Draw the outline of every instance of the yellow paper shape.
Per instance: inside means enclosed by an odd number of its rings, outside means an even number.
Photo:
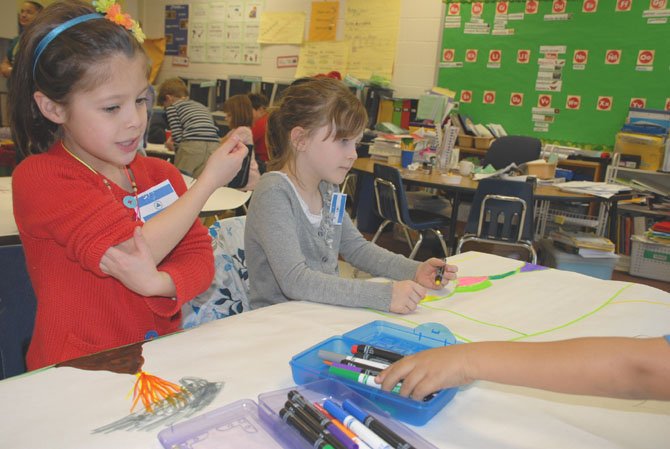
[[[161,38],[151,39],[145,39],[142,45],[147,55],[151,61],[151,70],[149,78],[150,85],[151,83],[152,85],[157,76],[163,61],[166,47],[166,37]]]
[[[346,41],[332,41],[330,42],[308,42],[302,45],[298,65],[295,76],[297,78],[308,76],[312,76],[321,73],[326,73],[335,70],[346,74],[350,47],[350,42]]]
[[[294,13],[286,12],[277,13],[273,12],[264,12],[261,16],[258,43],[263,44],[302,44],[303,41],[306,15],[303,11]]]
[[[332,41],[336,40],[337,23],[339,7],[339,1],[323,1],[319,2],[312,2],[311,15],[310,20],[309,41]]]
[[[393,70],[396,48],[400,15],[400,0],[348,0],[346,4],[344,37],[352,42],[348,74],[360,79],[368,79],[373,75],[381,76],[391,80]]]

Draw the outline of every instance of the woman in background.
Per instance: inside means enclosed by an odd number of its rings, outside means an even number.
[[[19,27],[19,35],[13,39],[11,41],[6,54],[0,66],[0,71],[5,78],[9,78],[12,72],[15,57],[18,50],[18,43],[21,32],[33,21],[36,16],[44,7],[39,3],[34,1],[23,1],[18,17]]]

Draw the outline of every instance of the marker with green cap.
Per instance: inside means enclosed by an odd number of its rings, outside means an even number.
[[[381,384],[376,383],[373,376],[344,369],[332,366],[328,368],[328,373],[339,377],[357,382],[374,388],[381,389]],[[399,393],[402,384],[398,383],[390,392]]]

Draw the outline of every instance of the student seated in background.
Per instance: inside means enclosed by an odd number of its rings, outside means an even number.
[[[223,105],[223,111],[226,115],[230,130],[223,139],[224,142],[229,136],[234,135],[238,136],[244,144],[248,146],[252,152],[252,157],[249,172],[249,180],[243,190],[253,190],[260,177],[259,167],[254,152],[255,148],[251,129],[251,125],[253,120],[253,113],[252,104],[248,96],[244,94],[238,94],[230,97]]]
[[[654,338],[594,337],[549,342],[486,342],[459,344],[427,350],[402,358],[377,376],[376,381],[386,390],[390,390],[402,380],[401,395],[419,399],[441,389],[463,385],[479,380],[550,390],[555,392],[624,398],[670,400],[670,335],[664,337]]]
[[[220,139],[217,128],[211,113],[204,105],[188,98],[188,92],[186,84],[178,78],[171,78],[163,82],[158,89],[158,104],[165,106],[165,113],[172,136],[166,142],[166,146],[176,152],[174,165],[179,169],[196,178],[200,176],[210,155],[220,146]]]
[[[257,158],[261,166],[261,173],[265,173],[265,165],[269,159],[268,156],[266,144],[266,132],[268,115],[267,110],[269,103],[268,99],[262,94],[249,93],[248,95],[253,109],[253,122],[251,128],[253,138],[254,150]]]
[[[365,108],[341,81],[325,78],[310,80],[287,88],[278,109],[272,109],[268,121],[267,139],[270,156],[268,171],[261,178],[252,196],[245,227],[245,247],[250,283],[250,308],[258,308],[291,300],[303,300],[356,307],[366,307],[398,313],[411,313],[429,288],[433,288],[437,269],[446,265],[444,279],[454,279],[457,269],[436,258],[421,263],[390,252],[366,240],[356,228],[344,210],[344,199],[337,190],[357,157],[356,143],[363,133],[367,120]],[[338,270],[338,259],[340,255],[355,267],[377,276],[384,276],[396,281],[387,283],[341,278]],[[331,213],[332,202],[339,202],[343,215]]]

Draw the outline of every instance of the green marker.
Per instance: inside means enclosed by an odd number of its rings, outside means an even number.
[[[369,386],[374,388],[381,389],[381,384],[376,383],[373,376],[366,374],[364,374],[349,370],[332,366],[328,369],[328,373],[342,378],[354,381],[361,384]],[[391,391],[394,393],[399,393],[402,385],[401,383],[397,383]]]

